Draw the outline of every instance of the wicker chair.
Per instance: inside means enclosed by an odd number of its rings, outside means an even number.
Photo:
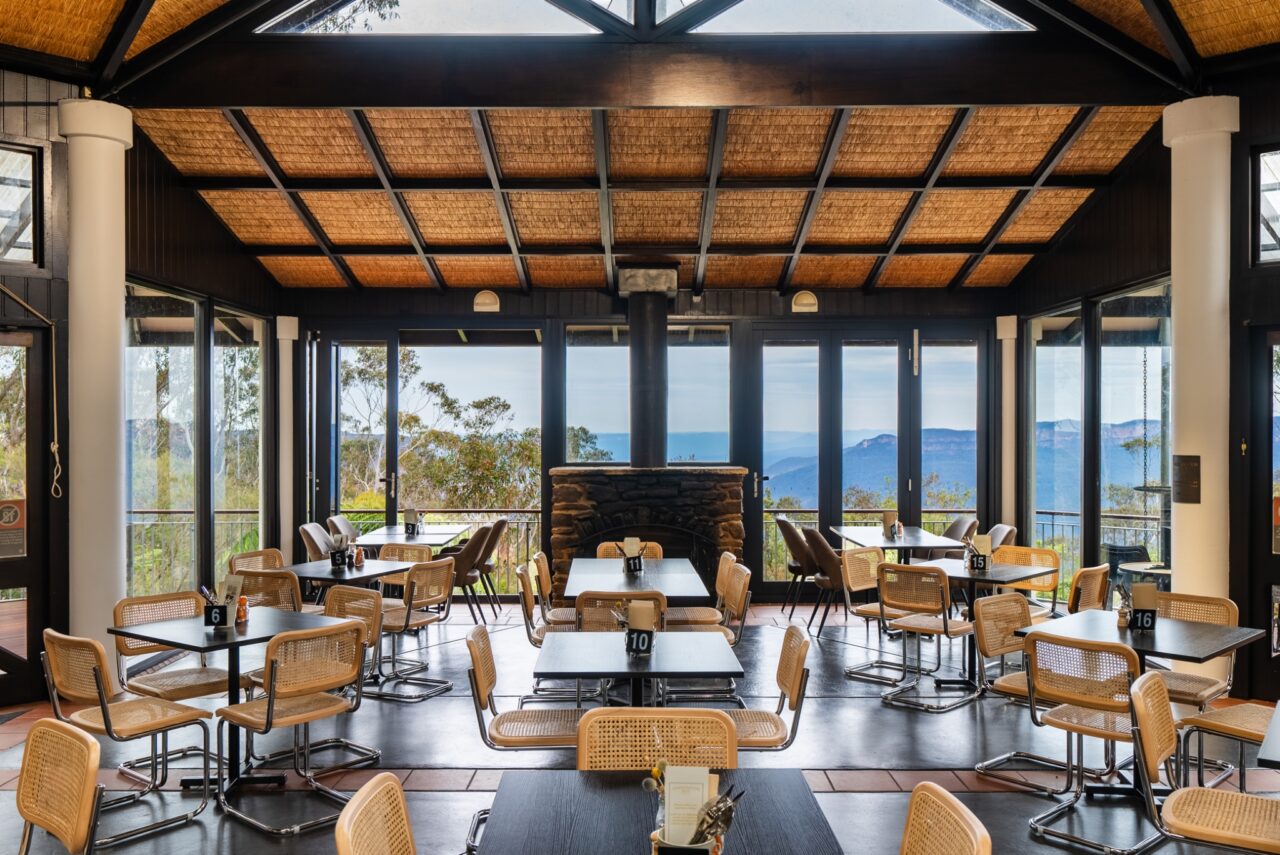
[[[363,696],[366,623],[360,619],[334,625],[280,633],[267,644],[264,669],[266,696],[219,709],[217,732],[219,760],[217,796],[222,811],[263,832],[280,836],[296,835],[307,830],[334,823],[338,817],[337,813],[277,828],[231,805],[226,799],[221,758],[226,725],[238,726],[259,736],[287,726],[293,730],[294,769],[314,791],[344,805],[350,797],[319,782],[318,778],[361,765],[376,763],[382,754],[359,752],[356,757],[318,770],[311,767],[310,724],[358,710]]]
[[[1089,736],[1104,740],[1110,767],[1116,742],[1131,743],[1130,688],[1140,669],[1140,661],[1133,649],[1118,643],[1092,642],[1051,635],[1043,630],[1029,633],[1024,641],[1029,673],[1029,708],[1032,721],[1037,726],[1050,726],[1068,733],[1067,778],[1064,788],[1073,790],[1069,798],[1029,821],[1034,835],[1050,837],[1116,855],[1133,855],[1159,842],[1159,835],[1153,835],[1126,850],[1051,827],[1051,823],[1074,810],[1084,793],[1086,770],[1084,764],[1084,737]],[[1042,714],[1039,710],[1040,704],[1058,704]],[[1071,735],[1075,737],[1072,752]]]
[[[418,544],[386,544],[381,549],[378,556],[379,560],[406,562],[416,564],[429,562],[433,560],[435,554],[430,546]],[[406,582],[407,571],[380,577],[379,581],[384,591],[388,587],[398,587],[403,588]]]
[[[601,559],[620,559],[625,557],[623,542],[605,541],[597,545],[596,558]],[[651,541],[641,543],[641,554],[643,558],[648,559],[661,560],[664,556],[661,544]]]
[[[516,571],[522,617],[529,642],[536,648],[541,648],[545,635],[550,632],[572,632],[577,630],[576,624],[557,624],[539,623],[536,615],[532,581],[527,566],[521,565]]]
[[[308,559],[312,561],[326,560],[335,549],[335,545],[326,528],[317,523],[309,522],[302,524],[299,528],[299,533],[308,554]]]
[[[88,853],[92,850],[99,809],[105,788],[97,783],[100,749],[97,740],[79,728],[54,719],[44,718],[36,722],[27,733],[20,774],[17,782],[16,807],[24,822],[18,855],[26,855],[30,850],[34,828],[41,828],[57,839],[71,853]]]
[[[497,676],[488,630],[482,625],[471,629],[467,636],[467,645],[472,665],[468,672],[477,721],[482,739],[490,749],[514,751],[572,747],[576,746],[578,722],[584,711],[577,708],[565,708],[530,710],[522,709],[498,712],[494,698]]]
[[[1199,786],[1206,786],[1204,772],[1205,765],[1214,762],[1221,771],[1207,786],[1216,786],[1238,769],[1238,784],[1240,792],[1247,791],[1247,769],[1245,758],[1245,745],[1261,745],[1274,714],[1274,708],[1252,703],[1240,703],[1225,707],[1210,709],[1179,720],[1178,727],[1183,736],[1184,784],[1188,782],[1191,759],[1190,742],[1196,736],[1199,741],[1196,757]],[[1237,742],[1239,752],[1238,767],[1204,759],[1203,737],[1205,733]],[[1167,672],[1152,671],[1153,675],[1163,679]]]
[[[577,630],[585,632],[616,632],[622,630],[622,626],[615,615],[615,609],[625,615],[628,603],[634,600],[648,600],[653,602],[657,615],[657,629],[665,630],[665,617],[667,609],[667,598],[659,591],[618,592],[603,592],[589,591],[580,593],[575,599],[575,607],[577,615]]]
[[[739,750],[760,751],[779,751],[790,747],[796,737],[810,673],[805,666],[810,643],[804,631],[797,625],[790,625],[785,632],[776,675],[780,696],[776,710],[731,709],[726,711],[733,720],[737,731]],[[784,707],[791,709],[791,722],[789,726],[782,717]]]
[[[241,594],[247,597],[248,605],[275,608],[283,610],[318,614],[324,610],[322,605],[305,603],[298,578],[291,570],[281,569],[265,569],[259,570],[239,569],[234,572],[243,579]]]
[[[981,821],[953,795],[934,782],[925,781],[916,785],[912,791],[899,855],[992,855],[992,839]]]
[[[499,619],[499,604],[497,590],[493,578],[495,572],[494,557],[503,537],[509,526],[509,520],[504,516],[494,521],[491,525],[484,549],[476,565],[480,575],[480,583],[494,612],[495,619]]]
[[[44,651],[41,657],[54,717],[94,735],[104,735],[118,743],[148,737],[151,742],[150,775],[144,778],[131,769],[122,768],[120,772],[145,783],[144,789],[100,803],[101,810],[134,804],[147,795],[157,791],[166,783],[168,771],[166,748],[169,733],[185,727],[199,727],[202,737],[204,764],[204,787],[200,804],[192,811],[119,832],[108,838],[94,842],[94,846],[105,847],[193,821],[207,807],[209,771],[209,729],[205,721],[211,715],[203,710],[159,698],[139,697],[116,693],[105,649],[97,640],[64,635],[48,628],[43,631]],[[63,700],[85,707],[67,715],[60,707]]]
[[[1029,603],[1032,621],[1038,622],[1056,616],[1060,573],[1060,557],[1055,550],[1023,546],[1004,545],[993,550],[992,563],[1042,568],[1051,572],[1030,579],[1002,586],[1029,595],[1046,593],[1051,595],[1051,604],[1047,607],[1033,600]]]
[[[660,760],[670,765],[730,769],[737,769],[737,735],[733,719],[723,711],[710,709],[667,707],[604,707],[590,710],[583,715],[577,729],[577,768],[581,771],[624,771],[653,769]]]
[[[577,621],[576,610],[572,608],[554,608],[551,599],[554,589],[550,563],[545,553],[540,551],[534,554],[532,561],[537,573],[538,593],[538,601],[544,623],[551,624],[568,624],[576,626]]]
[[[885,563],[878,568],[880,601],[883,607],[910,612],[907,616],[889,621],[889,629],[904,632],[901,670],[903,682],[881,693],[882,703],[932,713],[942,713],[958,708],[976,699],[979,692],[970,692],[946,702],[932,703],[903,696],[917,688],[925,672],[922,662],[922,638],[927,635],[934,637],[940,657],[941,639],[964,637],[972,632],[971,622],[951,619],[948,577],[942,569],[923,565],[906,565]],[[916,638],[915,678],[907,683],[909,659],[908,648],[911,635]]]
[[[1068,612],[1073,613],[1093,609],[1105,609],[1108,603],[1110,587],[1110,569],[1106,565],[1078,569],[1072,578],[1072,585],[1068,601]]]
[[[1169,839],[1205,843],[1232,851],[1280,853],[1280,800],[1241,792],[1184,786],[1179,789],[1176,765],[1179,742],[1166,685],[1157,671],[1142,675],[1133,685],[1131,698],[1136,760],[1137,784],[1144,797],[1148,817],[1157,830],[1156,840]],[[1159,782],[1162,765],[1166,769],[1167,779],[1175,789],[1158,805],[1154,789]]]
[[[849,547],[840,552],[846,595],[878,590],[878,567],[885,561],[883,550],[877,547]],[[877,624],[879,633],[883,633],[886,627],[885,619],[893,619],[905,617],[908,613],[895,609],[883,609],[878,601],[862,603],[853,607],[852,612],[855,616],[863,618],[867,630],[873,621]]]
[[[273,548],[269,548],[233,555],[229,560],[229,573],[238,573],[242,571],[279,569],[285,566],[284,557],[280,550]],[[328,558],[327,554],[323,557]]]
[[[668,625],[667,630],[675,632],[720,632],[732,648],[736,647],[741,639],[745,626],[751,598],[750,585],[751,571],[743,565],[735,563],[727,575],[726,598],[723,603],[724,624],[686,624],[674,626]],[[746,703],[736,692],[736,681],[729,677],[722,686],[687,687],[666,693],[666,702],[728,700],[745,709]],[[663,692],[667,692],[668,680],[660,684]]]
[[[725,616],[721,609],[725,599],[727,588],[733,576],[732,571],[737,562],[736,555],[725,550],[720,556],[718,563],[714,586],[717,601],[715,607],[699,606],[668,608],[667,621],[669,627],[692,624],[714,625],[725,623]]]
[[[832,604],[835,600],[838,592],[843,597],[846,615],[852,610],[849,593],[845,588],[845,579],[840,552],[834,550],[819,530],[812,528],[806,528],[801,531],[810,552],[814,559],[817,570],[814,581],[818,589],[818,595],[808,623],[810,629],[819,609],[825,604],[817,635],[821,635]]]
[[[383,689],[368,694],[380,698],[409,702],[418,702],[450,691],[453,683],[447,680],[417,676],[429,667],[424,659],[403,655],[401,640],[410,633],[417,634],[427,626],[447,620],[450,614],[453,584],[455,580],[454,557],[445,557],[414,565],[406,574],[403,599],[383,599],[382,630],[392,638],[390,655],[385,657],[379,654],[378,671],[380,679],[425,687],[421,692],[401,692]],[[381,666],[388,662],[392,670],[386,671]],[[417,657],[424,655],[420,642]]]
[[[818,571],[815,560],[803,536],[793,523],[779,515],[775,520],[789,554],[787,569],[791,576],[781,608],[785,613],[790,603],[789,618],[792,618],[806,579],[816,576]]]
[[[374,777],[357,790],[340,814],[335,827],[336,855],[417,855],[403,788],[398,777],[390,772],[384,772]]]

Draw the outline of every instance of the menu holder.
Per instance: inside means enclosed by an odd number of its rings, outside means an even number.
[[[624,570],[628,573],[638,573],[643,571],[643,545],[638,537],[628,537],[624,539],[622,547],[624,556]]]
[[[1153,631],[1156,627],[1158,608],[1156,584],[1151,582],[1136,582],[1131,585],[1132,611],[1129,623],[1130,631],[1145,632]]]
[[[409,509],[404,512],[404,534],[408,537],[414,537],[418,534],[419,522],[419,512],[414,509]]]
[[[990,535],[975,535],[972,539],[973,550],[969,555],[971,573],[985,573],[989,571],[991,562],[992,544]]]
[[[882,515],[882,534],[884,538],[892,539],[896,538],[897,530],[898,515],[897,511],[884,511]]]
[[[230,624],[231,612],[234,607],[226,604],[210,604],[204,606],[204,625],[216,628],[225,628]]]

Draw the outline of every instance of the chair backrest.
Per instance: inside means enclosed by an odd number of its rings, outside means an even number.
[[[979,819],[953,795],[936,783],[926,781],[918,784],[913,788],[899,853],[905,855],[989,855],[992,851],[992,841],[989,833]]]
[[[1159,673],[1150,672],[1141,676],[1132,684],[1131,695],[1133,725],[1137,731],[1138,747],[1136,751],[1147,773],[1147,781],[1159,782],[1160,766],[1175,753],[1178,743],[1178,735],[1166,683]]]
[[[978,522],[975,516],[969,515],[959,515],[949,523],[942,536],[952,540],[961,541],[973,535],[977,528]]]
[[[802,534],[813,558],[818,572],[838,585],[844,585],[844,575],[840,557],[827,541],[821,532],[815,528],[804,528]]]
[[[878,578],[879,598],[884,607],[922,614],[944,615],[950,605],[948,580],[945,572],[939,568],[925,565],[908,565],[885,562],[878,566]]]
[[[339,514],[328,518],[327,523],[328,529],[331,534],[341,534],[353,541],[359,537],[359,532],[351,521],[343,515]]]
[[[777,516],[775,520],[791,558],[799,565],[806,575],[811,576],[817,572],[816,561],[809,548],[805,538],[791,521],[782,516]]]
[[[604,541],[597,545],[596,558],[623,558],[625,554],[623,548],[623,542],[617,541]],[[641,554],[643,558],[656,560],[664,557],[662,545],[654,541],[644,541],[641,545]]]
[[[983,657],[992,658],[1023,650],[1023,638],[1014,634],[1015,630],[1032,625],[1029,603],[1022,595],[1013,592],[1000,595],[981,597],[974,602],[973,606],[975,638],[978,650]]]
[[[250,552],[242,553],[232,556],[229,561],[229,572],[236,573],[246,570],[257,570],[278,569],[285,566],[284,557],[280,550],[273,548],[268,548]],[[323,557],[328,558],[327,552]]]
[[[842,551],[841,555],[845,587],[851,592],[858,592],[877,588],[877,568],[884,560],[883,550],[877,547],[848,547]]]
[[[519,599],[524,620],[527,628],[532,629],[534,625],[535,603],[532,580],[529,573],[527,565],[519,565],[516,570],[519,593]]]
[[[554,584],[550,566],[550,562],[545,553],[539,551],[533,555],[531,562],[537,575],[538,603],[543,615],[546,620],[553,605]]]
[[[241,570],[235,573],[243,579],[241,594],[247,597],[249,606],[264,606],[289,611],[301,611],[303,603],[300,584],[296,575],[290,570],[276,569],[278,570]]]
[[[1013,546],[1017,537],[1017,527],[1003,523],[992,526],[988,533],[991,540],[992,549],[994,549],[1004,546]]]
[[[422,609],[437,605],[443,604],[450,599],[454,585],[454,560],[451,556],[416,564],[407,572],[405,579],[405,603],[411,609]]]
[[[1146,562],[1150,561],[1149,551],[1145,545],[1101,544],[1111,573],[1117,573],[1121,563],[1140,562]]]
[[[324,615],[330,617],[363,621],[366,627],[366,644],[371,646],[378,643],[381,636],[382,626],[382,594],[374,589],[342,585],[337,585],[329,588],[325,598]]]
[[[589,710],[579,721],[577,745],[577,769],[582,770],[650,770],[663,760],[669,765],[730,769],[737,769],[737,736],[734,721],[722,710],[697,708],[603,707]]]
[[[1003,545],[993,550],[992,559],[995,564],[1005,564],[1030,567],[1042,567],[1050,571],[1044,575],[1004,586],[1012,589],[1042,592],[1056,592],[1059,581],[1060,557],[1055,550],[1023,546]]]
[[[723,609],[729,622],[741,621],[745,618],[750,598],[750,589],[751,571],[743,564],[735,563],[726,573],[725,591],[723,597]]]
[[[59,696],[72,702],[89,705],[99,705],[98,684],[94,676],[94,668],[98,669],[104,691],[108,699],[115,694],[105,649],[101,643],[94,639],[71,636],[46,628],[43,633],[47,674]]]
[[[94,831],[100,793],[97,781],[101,746],[94,737],[77,727],[48,717],[34,723],[27,734],[17,786],[16,805],[22,819],[46,831],[60,841],[69,853],[84,852]]]
[[[384,772],[372,778],[355,793],[340,813],[335,828],[336,855],[417,855],[404,792],[398,777],[391,772]]]
[[[1131,683],[1141,671],[1136,651],[1126,645],[1112,642],[1095,642],[1056,636],[1044,631],[1036,631],[1026,636],[1024,641],[1028,664],[1028,677],[1037,703],[1072,704],[1106,712],[1128,713]]]
[[[456,553],[450,553],[454,561],[455,573],[465,575],[477,567],[489,540],[491,527],[487,525],[481,525]]]
[[[432,547],[420,544],[402,544],[395,543],[382,546],[379,551],[379,560],[404,561],[419,563],[431,561],[434,555]]]
[[[664,629],[667,606],[667,598],[659,591],[617,592],[597,591],[590,591],[579,594],[575,599],[575,606],[578,630],[586,632],[607,632],[620,631],[622,627],[614,614],[615,609],[625,616],[629,603],[634,600],[648,600],[654,603],[657,616],[659,629]]]
[[[307,551],[309,560],[316,561],[328,558],[330,553],[335,551],[335,545],[327,530],[318,523],[310,522],[302,524],[299,528],[299,533]]]
[[[1230,598],[1157,592],[1157,607],[1159,617],[1194,622],[1199,622],[1234,627],[1239,624],[1239,611],[1237,606]]]
[[[116,626],[128,626],[153,622],[202,616],[205,599],[199,594],[188,590],[175,593],[123,598],[116,603],[113,610],[113,621]],[[146,655],[167,651],[171,649],[165,645],[118,636],[114,636],[117,655],[124,656]]]
[[[1078,569],[1073,577],[1071,591],[1068,601],[1068,611],[1072,613],[1092,609],[1103,609],[1106,605],[1110,584],[1110,568],[1105,565]]]
[[[281,633],[268,642],[265,658],[264,685],[279,698],[287,698],[344,688],[360,680],[363,662],[363,648],[366,641],[366,624],[359,619],[334,625]]]
[[[732,552],[724,551],[719,557],[714,585],[715,592],[718,602],[723,602],[728,592],[728,587],[731,583],[733,578],[732,570],[737,563],[737,558]]]
[[[483,552],[477,560],[477,564],[483,565],[491,561],[509,525],[509,520],[505,517],[500,517],[491,524]]]
[[[805,665],[810,647],[810,642],[806,634],[799,626],[791,624],[785,633],[776,676],[779,689],[789,708],[794,711],[802,700],[802,695],[806,670]]]
[[[482,624],[474,627],[467,634],[466,641],[472,664],[472,672],[474,683],[474,700],[481,709],[489,709],[496,684],[496,668],[490,639],[486,627]]]

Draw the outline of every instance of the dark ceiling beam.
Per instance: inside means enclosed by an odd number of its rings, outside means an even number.
[[[598,207],[607,287],[611,292],[616,290],[616,275],[614,262],[612,205],[608,182],[609,164],[609,150],[607,113],[603,110],[592,110],[592,116],[595,162],[598,181]]]
[[[348,116],[367,157],[373,167],[378,180],[432,284],[438,290],[444,291],[444,281],[436,265],[423,249],[425,242],[416,222],[408,208],[402,195],[394,191],[391,186],[392,173],[374,132],[363,112],[359,110],[348,110]]]
[[[526,264],[520,256],[520,242],[508,200],[501,188],[501,177],[491,131],[486,118],[481,110],[471,109],[469,113],[485,170],[496,204],[507,243],[508,252],[512,255],[520,286],[526,293],[530,291],[530,279]]]
[[[636,256],[696,256],[702,248],[696,245],[615,244],[612,249],[614,258]],[[791,256],[796,252],[794,244],[751,244],[747,245],[712,245],[707,255],[740,257]],[[599,245],[521,245],[519,257],[603,256],[605,247]],[[424,245],[425,254],[434,257],[458,257],[504,255],[511,253],[508,244],[493,245]],[[408,244],[379,245],[360,244],[356,245],[331,245],[330,249],[338,256],[375,256],[404,257],[417,255],[416,249]],[[895,252],[900,255],[977,254],[986,250],[986,243],[968,244],[914,244],[897,246]],[[823,245],[809,244],[806,251],[821,255],[885,256],[891,251],[888,244],[855,244]],[[313,257],[325,254],[319,246],[304,244],[246,244],[245,249],[252,255]],[[991,255],[1035,254],[1047,251],[1053,244],[1001,244],[990,249]]]
[[[774,106],[992,104],[1154,104],[1179,100],[1183,91],[1134,68],[1132,63],[1073,34],[1022,32],[838,36],[807,38],[689,36],[660,43],[632,43],[604,37],[467,37],[344,35],[309,37],[264,34],[242,39],[221,38],[192,48],[160,74],[134,81],[119,93],[121,102],[137,107],[439,107],[458,108],[708,106],[770,105]]]
[[[630,23],[590,0],[546,0],[544,1],[588,25],[607,34],[632,40],[638,39],[636,28]]]
[[[1199,88],[1201,75],[1201,59],[1193,43],[1179,17],[1168,0],[1142,0],[1142,6],[1154,24],[1162,42],[1185,81],[1194,88]]]
[[[652,37],[657,40],[666,39],[695,29],[738,3],[742,0],[699,0],[672,14],[666,21],[656,22]]]
[[[810,230],[820,207],[823,193],[832,172],[852,114],[852,107],[839,109],[834,116],[826,138],[817,174],[816,185],[808,197],[798,227],[793,253],[787,259],[780,277],[778,289],[779,294],[785,294],[789,288]]]
[[[887,252],[876,261],[863,286],[868,291],[875,288],[887,263],[902,244],[905,236],[928,194],[937,183],[960,137],[974,114],[974,108],[968,107],[956,111],[950,124],[938,146],[925,173],[926,177],[925,186],[919,191],[914,193],[892,231]]]
[[[111,30],[99,51],[93,63],[98,87],[106,87],[118,72],[126,54],[156,0],[125,0],[124,6],[116,17]]]
[[[1009,227],[1056,168],[1071,147],[1084,132],[1097,114],[1099,107],[1086,107],[1079,109],[1037,167],[1036,182],[1031,189],[1018,191],[987,234],[982,251],[966,260],[949,285],[952,290],[961,287],[970,274],[994,250]]]
[[[642,40],[651,40],[656,24],[656,0],[629,0],[633,10],[635,28]]]
[[[320,225],[296,193],[285,190],[282,180],[283,171],[243,112],[236,109],[224,109],[223,114],[248,148],[258,165],[274,183],[311,236],[320,252],[325,257],[336,267],[347,288],[360,289],[359,283],[346,263],[335,250]]]
[[[695,265],[693,291],[694,297],[700,297],[704,291],[708,251],[711,245],[718,184],[722,167],[728,130],[729,109],[721,109],[714,112],[712,122],[713,127],[709,149],[706,190],[704,194],[698,251]]]
[[[0,44],[0,69],[8,70],[77,85],[92,85],[96,78],[90,63],[73,60],[51,54]]]

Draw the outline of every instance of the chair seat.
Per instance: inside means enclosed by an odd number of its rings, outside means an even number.
[[[1218,709],[1213,709],[1182,719],[1178,723],[1179,727],[1196,727],[1229,737],[1255,742],[1262,742],[1275,710],[1264,705],[1244,703]]]
[[[130,738],[212,717],[207,711],[159,698],[133,697],[125,695],[124,699],[109,703],[109,711],[113,730],[119,737]],[[73,713],[68,717],[71,722],[92,733],[106,734],[101,708],[95,705]]]
[[[406,615],[408,619],[407,627],[412,628],[419,628],[440,621],[442,616],[439,612],[407,609],[403,600],[392,598],[384,598],[382,618],[384,627],[388,632],[396,631],[406,626]]]
[[[1005,674],[992,681],[992,689],[996,692],[1003,695],[1020,698],[1027,698],[1029,695],[1027,674],[1024,670]]]
[[[856,616],[869,619],[879,619],[881,615],[881,608],[879,602],[872,602],[858,605],[854,607],[853,611]],[[900,618],[906,617],[911,613],[906,611],[890,607],[884,607],[884,615],[887,620],[894,620]]]
[[[533,628],[532,633],[533,639],[539,647],[548,632],[577,632],[576,625],[558,624],[542,624]]]
[[[384,576],[379,578],[379,582],[384,586],[395,586],[404,587],[407,582],[407,572],[400,572]]]
[[[722,625],[696,624],[681,624],[673,626],[667,626],[667,631],[674,632],[718,632],[722,634],[728,642],[732,645],[735,639],[735,633],[730,629]]]
[[[701,607],[680,607],[668,608],[666,615],[666,621],[669,626],[673,624],[718,624],[722,622],[724,616],[718,609],[703,606]]]
[[[1131,717],[1126,713],[1102,711],[1070,704],[1064,704],[1044,712],[1041,717],[1044,723],[1069,732],[1092,736],[1112,741],[1131,742]]]
[[[465,572],[455,572],[455,576],[454,583],[455,587],[470,587],[479,583],[480,577],[480,573],[479,569],[473,568]]]
[[[300,612],[307,614],[324,614],[324,606],[315,604],[303,604]]]
[[[788,736],[786,724],[780,716],[770,711],[746,709],[725,709],[735,723],[739,747],[772,747],[784,744]]]
[[[1280,853],[1280,799],[1266,797],[1222,789],[1189,787],[1174,791],[1165,801],[1162,812],[1165,824],[1174,832],[1192,839],[1269,853]]]
[[[490,721],[488,730],[490,738],[496,745],[507,747],[576,747],[578,722],[586,710],[573,708],[533,710],[525,709],[502,712]]]
[[[339,695],[318,692],[294,697],[276,698],[271,726],[275,728],[297,725],[335,716],[350,711],[351,703],[348,699]],[[221,708],[217,712],[218,716],[235,725],[261,732],[267,727],[266,719],[268,698],[264,696],[254,700]]]
[[[1038,622],[1046,620],[1050,618],[1052,614],[1052,609],[1047,606],[1037,604],[1030,600],[1029,610],[1032,620]]]
[[[945,624],[941,616],[922,614],[912,614],[891,621],[889,625],[891,629],[927,635],[946,635],[952,638],[968,635],[973,632],[973,624],[966,620],[956,620],[948,619]]]
[[[225,694],[227,690],[228,674],[226,670],[218,668],[199,667],[195,668],[164,670],[135,677],[129,681],[127,688],[131,693],[172,701],[179,701],[208,695]],[[247,675],[241,675],[240,688],[247,688],[251,683]]]
[[[576,626],[577,620],[576,610],[572,608],[554,608],[549,610],[546,615],[546,621],[550,624],[571,624]]]
[[[1201,707],[1227,691],[1229,687],[1225,681],[1210,677],[1174,671],[1157,671],[1166,686],[1171,702]]]

